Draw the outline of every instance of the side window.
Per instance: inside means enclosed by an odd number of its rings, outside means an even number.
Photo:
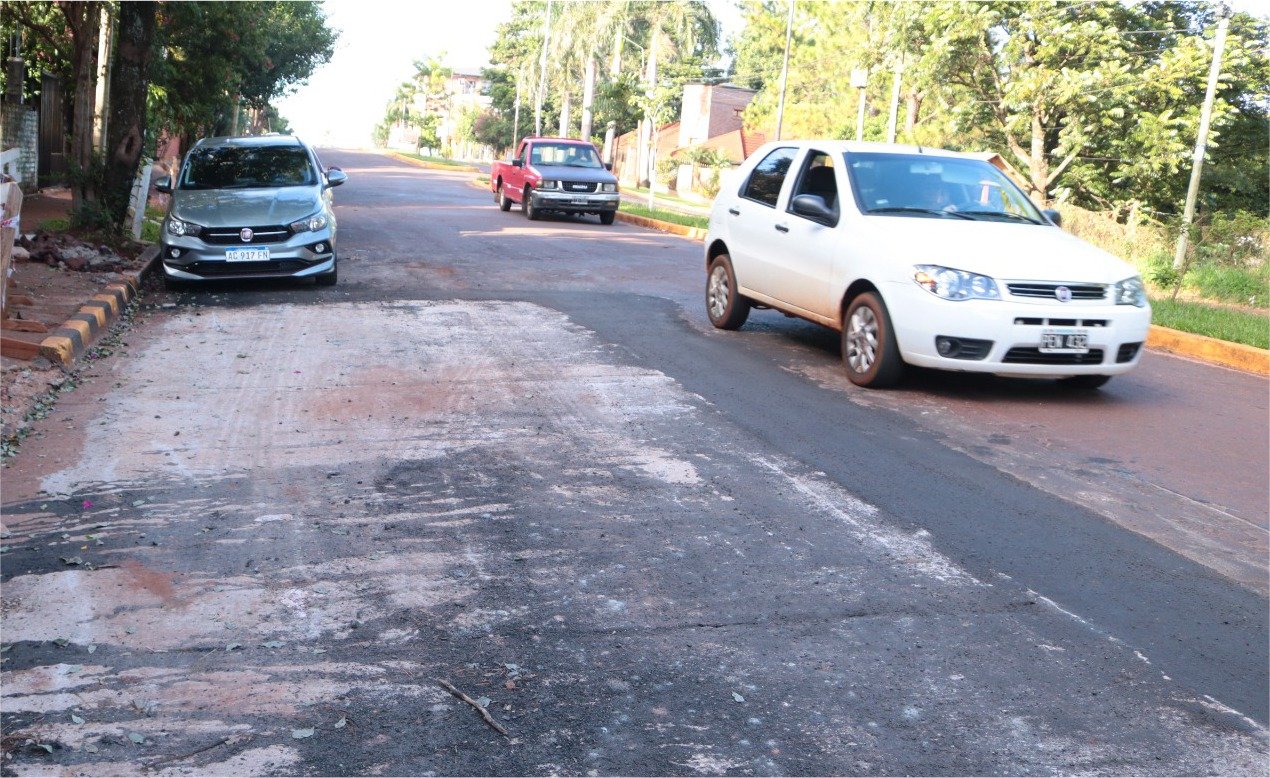
[[[797,153],[795,148],[779,148],[769,153],[754,169],[741,192],[741,196],[775,208],[783,183]]]
[[[827,207],[837,212],[838,190],[835,175],[833,157],[820,151],[811,150],[799,174],[798,182],[791,196],[790,200],[799,195],[808,194],[817,196],[823,199]]]

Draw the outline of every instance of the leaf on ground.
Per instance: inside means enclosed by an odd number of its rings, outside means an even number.
[[[83,565],[84,563],[81,557],[76,556],[74,557],[60,557],[60,560],[67,565],[73,566],[78,565]]]
[[[53,752],[53,748],[50,744],[36,743],[36,747],[43,750],[47,753],[52,754]]]
[[[81,725],[85,723],[85,719],[77,715],[73,714],[71,716],[71,720],[73,724]]]
[[[129,739],[134,743],[139,745],[145,743],[145,737],[138,733],[134,732],[130,732],[128,735]]]
[[[346,717],[342,717],[333,725],[335,729],[340,729],[345,727],[347,723]]]
[[[315,728],[307,728],[305,729],[293,729],[291,734],[293,739],[304,739],[312,737],[315,733]]]
[[[738,703],[745,703],[745,698],[741,694],[734,692],[732,694],[733,699]]]
[[[66,647],[71,642],[67,639],[63,638],[58,638],[51,641],[59,647]]]
[[[87,652],[91,654],[97,650],[97,644],[90,644],[87,648]]]
[[[477,703],[482,707],[486,707],[487,708],[490,704],[492,700],[488,697],[483,696],[477,699]]]
[[[272,640],[261,644],[262,647],[272,649],[282,648],[286,644],[282,641]]]
[[[237,642],[232,642],[227,644],[225,649],[227,652],[243,648],[242,644]]]
[[[125,629],[125,633],[131,635],[131,634],[135,634],[137,628],[133,627],[128,627]]]

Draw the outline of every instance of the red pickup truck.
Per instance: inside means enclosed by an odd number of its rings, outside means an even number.
[[[545,211],[598,215],[602,224],[609,225],[613,223],[620,201],[617,179],[601,161],[596,146],[584,140],[560,138],[528,137],[521,141],[513,158],[506,162],[494,161],[490,176],[492,192],[502,211],[509,211],[513,203],[518,203],[529,220],[538,220]]]

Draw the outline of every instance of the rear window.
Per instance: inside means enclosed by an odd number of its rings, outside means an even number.
[[[317,183],[316,173],[306,150],[300,147],[257,147],[220,146],[204,148],[197,148],[191,152],[178,186],[183,190],[310,186]]]
[[[769,153],[755,168],[742,191],[742,196],[772,207],[776,206],[782,186],[796,153],[795,148],[779,148]]]

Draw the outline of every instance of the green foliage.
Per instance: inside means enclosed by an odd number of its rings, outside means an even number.
[[[1183,331],[1261,348],[1270,348],[1270,316],[1264,311],[1241,310],[1189,301],[1164,299],[1152,299],[1152,320],[1155,324]]]
[[[621,210],[632,214],[689,227],[708,228],[709,221],[707,217],[684,214],[678,212],[659,209],[649,209],[642,205],[626,202],[622,202]]]

